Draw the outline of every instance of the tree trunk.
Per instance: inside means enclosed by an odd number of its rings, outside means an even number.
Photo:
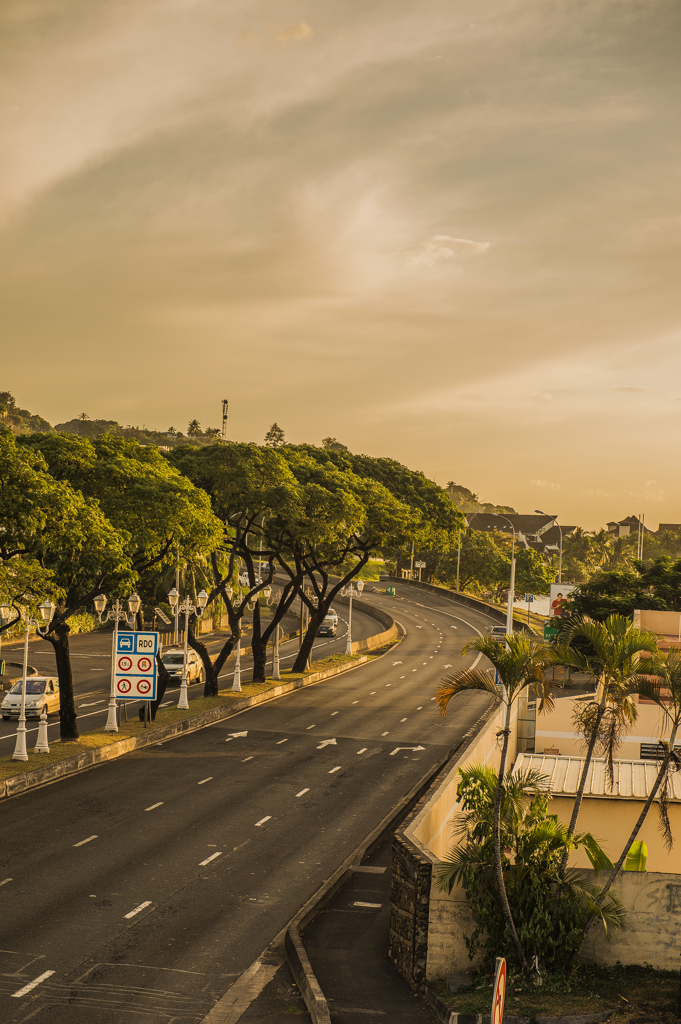
[[[156,657],[157,671],[157,695],[154,701],[150,701],[150,716],[152,721],[154,721],[159,707],[163,700],[167,688],[170,682],[170,677],[165,665],[162,660],[161,656],[157,653]],[[145,709],[143,705],[139,710],[140,721],[144,721]]]
[[[531,981],[531,973],[513,919],[504,883],[502,862],[500,828],[501,805],[510,732],[511,704],[509,700],[507,704],[506,718],[499,770],[495,796],[493,826],[493,843],[494,849],[495,871],[500,902],[507,926],[510,935],[523,971],[527,978]]]
[[[307,630],[302,640],[301,646],[291,671],[297,673],[301,673],[306,671],[308,663],[317,633],[319,627],[323,621],[326,614],[332,602],[331,598],[326,602],[322,603],[319,607],[312,612]]]
[[[70,661],[69,638],[70,629],[67,622],[63,621],[44,637],[53,647],[55,655],[60,692],[60,739],[65,742],[74,741],[78,739],[77,717],[74,698],[72,674]]]
[[[224,663],[231,652],[234,641],[231,637],[223,647],[215,662],[212,661],[206,647],[195,635],[192,623],[190,619],[187,638],[188,646],[200,655],[204,673],[204,696],[218,696],[219,686],[219,674]],[[228,648],[226,654],[224,648]]]
[[[597,720],[588,745],[585,761],[568,828],[567,837],[569,841],[576,831],[577,821],[590,768],[601,722],[605,709],[604,705],[599,708]],[[563,878],[567,867],[570,851],[568,841],[558,871],[559,878]]]

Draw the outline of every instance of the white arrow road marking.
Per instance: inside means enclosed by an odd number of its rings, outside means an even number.
[[[391,752],[390,756],[393,756],[402,750],[420,751],[426,749],[422,746],[418,746],[414,747],[400,747],[396,748]]]
[[[391,664],[393,664],[393,666],[402,664],[404,662],[400,661],[395,661]]]
[[[445,664],[444,668],[447,669],[452,667],[452,664]]]
[[[151,901],[145,901],[133,910],[124,916],[125,919],[129,919],[133,917],[147,907],[151,905]]]
[[[334,738],[328,740],[322,741],[320,745],[316,746],[318,750],[323,748],[329,745],[337,745],[337,740]]]
[[[98,838],[96,834],[92,836],[87,838],[75,844],[73,844],[74,848],[79,847],[86,844],[95,839]]]
[[[416,625],[416,628],[422,628],[420,625]]]
[[[458,629],[458,627],[451,625],[453,626],[450,626],[451,629]]]
[[[229,735],[229,739],[239,738],[241,737],[245,737],[248,735],[248,731],[244,731],[242,732],[238,732],[230,734]]]
[[[33,989],[55,973],[53,970],[48,970],[16,992],[12,994],[12,998],[20,998],[32,991]]]
[[[201,862],[200,861],[199,866],[205,866],[218,857],[223,853],[220,851],[213,854]]]

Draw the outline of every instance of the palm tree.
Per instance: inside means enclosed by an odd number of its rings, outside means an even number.
[[[590,675],[597,684],[595,698],[590,701],[575,701],[574,722],[586,745],[586,755],[568,829],[568,837],[574,836],[585,787],[594,753],[598,746],[605,754],[607,775],[611,786],[614,778],[614,757],[625,728],[636,720],[637,710],[633,698],[640,683],[641,661],[657,653],[657,636],[652,631],[634,628],[627,617],[612,614],[604,623],[583,619],[569,626],[553,649],[550,661]],[[566,869],[570,850],[566,847],[561,866],[561,875]]]
[[[642,660],[640,670],[644,677],[640,680],[637,692],[657,703],[664,713],[667,738],[660,742],[662,756],[659,763],[657,776],[646,801],[617,862],[614,866],[603,888],[600,900],[604,899],[620,871],[658,793],[660,797],[658,809],[663,840],[669,852],[674,844],[668,812],[669,788],[672,774],[681,770],[681,757],[675,748],[675,742],[681,723],[681,650],[673,648],[665,656],[659,653],[656,657]],[[653,676],[652,681],[644,676]]]
[[[458,694],[470,690],[485,691],[502,700],[505,706],[504,727],[498,734],[503,737],[498,775],[495,793],[493,820],[493,839],[495,872],[500,902],[508,930],[524,973],[530,979],[531,973],[512,916],[504,883],[501,848],[500,822],[503,787],[509,743],[512,706],[524,690],[533,685],[541,696],[541,706],[553,704],[544,676],[550,654],[548,646],[537,638],[522,634],[511,634],[505,638],[505,645],[487,637],[479,636],[465,646],[463,654],[471,650],[479,651],[487,657],[496,671],[500,686],[488,670],[469,668],[445,678],[437,692],[437,702],[443,716],[451,699]]]

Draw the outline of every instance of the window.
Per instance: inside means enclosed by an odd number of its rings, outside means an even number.
[[[661,743],[640,743],[640,760],[658,760],[663,757],[665,750]],[[675,751],[681,751],[681,744],[675,744]]]

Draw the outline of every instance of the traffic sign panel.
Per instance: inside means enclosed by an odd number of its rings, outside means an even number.
[[[154,700],[156,696],[157,673],[155,660],[158,647],[158,632],[138,632],[136,633],[119,633],[117,639],[114,672],[114,694],[119,699],[139,699]]]

